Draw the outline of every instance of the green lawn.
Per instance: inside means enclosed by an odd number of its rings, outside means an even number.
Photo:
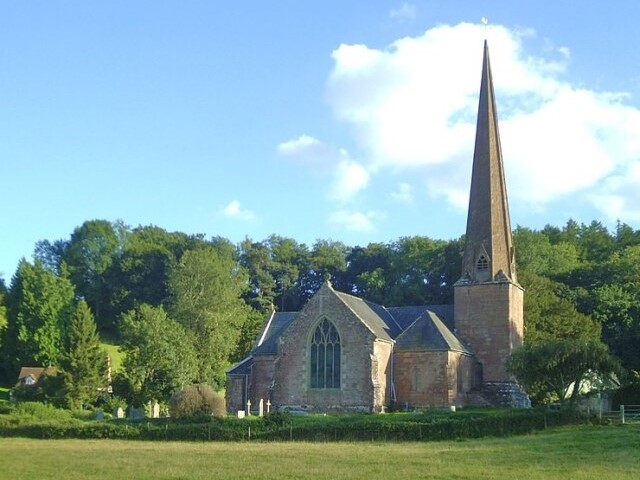
[[[445,479],[525,479],[530,480],[568,478],[575,480],[640,478],[640,426],[566,427],[518,437],[449,442],[411,443],[231,443],[151,442],[100,440],[54,440],[0,439],[0,472],[12,472],[12,478],[64,479],[104,478],[117,479],[340,479],[407,479],[412,478]]]
[[[108,353],[111,359],[112,374],[116,372],[120,369],[124,355],[119,350],[119,345],[104,340],[100,343],[100,347]]]

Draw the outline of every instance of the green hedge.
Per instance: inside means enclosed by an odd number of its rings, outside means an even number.
[[[0,436],[13,436],[50,439],[57,438],[101,438],[151,440],[196,441],[241,441],[245,440],[284,441],[421,441],[448,440],[522,434],[552,426],[586,422],[586,418],[573,413],[558,411],[523,410],[509,411],[499,414],[457,415],[441,416],[417,415],[408,419],[404,416],[396,419],[392,416],[359,415],[342,417],[319,417],[312,419],[287,418],[242,420],[233,418],[218,419],[213,418],[206,422],[194,423],[175,422],[168,419],[149,421],[130,422],[124,420],[53,423],[27,423],[0,422]]]

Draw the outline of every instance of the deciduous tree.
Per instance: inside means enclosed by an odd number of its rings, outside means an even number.
[[[194,348],[194,335],[168,316],[162,307],[155,307],[144,304],[123,316],[121,325],[122,343],[121,348],[125,355],[122,366],[125,375],[133,389],[133,398],[128,399],[137,404],[152,400],[168,399],[173,392],[193,382],[197,377],[197,354]]]
[[[513,353],[508,361],[507,368],[517,379],[520,384],[538,401],[553,400],[563,403],[574,403],[580,393],[585,381],[592,375],[596,374],[605,377],[617,372],[620,368],[618,360],[610,354],[606,345],[597,341],[585,342],[566,339],[547,339],[535,343],[529,342]]]
[[[219,251],[211,247],[187,251],[170,274],[169,284],[172,295],[171,315],[195,336],[195,344],[198,355],[198,382],[211,384],[219,388],[224,384],[224,373],[231,356],[237,348],[240,332],[248,317],[249,308],[241,297],[247,288],[248,278],[246,273],[227,250]]]

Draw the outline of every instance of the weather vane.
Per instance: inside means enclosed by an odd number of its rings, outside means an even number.
[[[487,17],[483,16],[481,19],[481,23],[486,27],[488,25],[489,21]]]

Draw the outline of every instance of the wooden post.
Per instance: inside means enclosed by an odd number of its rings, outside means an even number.
[[[620,405],[621,421],[621,422],[624,426],[625,422],[625,409],[624,405]]]

